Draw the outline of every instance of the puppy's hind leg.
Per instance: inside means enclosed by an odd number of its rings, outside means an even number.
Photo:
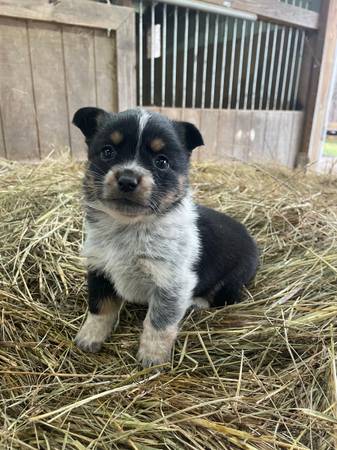
[[[192,307],[196,308],[198,310],[210,309],[210,303],[206,298],[200,297],[193,297],[192,302]]]
[[[227,282],[220,287],[218,289],[215,293],[212,303],[212,306],[217,307],[223,306],[230,305],[237,303],[241,300],[241,293],[243,285],[241,282]]]
[[[119,318],[119,314],[122,304],[122,300],[118,298],[113,284],[102,275],[95,272],[89,272],[88,275],[89,312],[85,322],[75,338],[75,341],[78,347],[85,351],[92,352],[98,352],[104,342],[108,337],[113,329],[118,325]]]

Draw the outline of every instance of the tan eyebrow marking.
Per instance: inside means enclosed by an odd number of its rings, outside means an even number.
[[[150,141],[150,147],[153,151],[158,152],[163,149],[165,145],[164,141],[160,138],[156,138]]]
[[[117,145],[121,143],[123,139],[123,135],[120,131],[114,130],[116,131],[113,131],[110,137],[114,145]]]

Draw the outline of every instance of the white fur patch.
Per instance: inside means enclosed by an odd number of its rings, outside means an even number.
[[[150,320],[147,317],[144,321],[144,328],[141,336],[139,349],[137,357],[143,367],[148,367],[155,365],[163,364],[170,361],[172,348],[177,335],[177,326],[175,325],[167,327],[165,330],[156,330],[151,324]]]
[[[75,339],[76,345],[84,351],[94,352],[98,352],[104,342],[109,336],[113,329],[117,327],[119,320],[119,314],[121,302],[117,302],[116,307],[109,310],[109,313],[103,314],[93,314],[89,312],[85,322],[78,333]]]
[[[139,150],[139,149],[141,142],[143,132],[147,123],[151,116],[149,112],[148,112],[143,109],[139,108],[138,111],[138,140],[136,150],[136,154]]]
[[[140,138],[148,121],[151,116],[150,113],[145,110],[140,108],[139,110],[138,108],[138,113],[139,131],[139,138]]]
[[[184,308],[188,308],[192,302],[192,293],[197,281],[194,268],[199,252],[199,240],[196,223],[197,215],[192,199],[188,195],[177,208],[163,216],[156,217],[133,223],[124,223],[115,216],[109,215],[108,211],[97,212],[96,223],[87,223],[87,236],[83,253],[87,258],[89,268],[104,273],[113,283],[119,295],[126,301],[139,303],[148,303],[156,287],[171,289],[173,294],[179,284]]]

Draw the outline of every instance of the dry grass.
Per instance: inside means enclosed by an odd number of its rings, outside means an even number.
[[[83,238],[79,187],[82,168],[67,161],[32,167],[2,162],[0,166],[0,212],[1,272],[0,276],[1,332],[0,336],[1,416],[0,449],[131,449],[135,450],[174,449],[303,449],[326,450],[337,446],[337,383],[336,368],[337,266],[337,180],[250,166],[230,165],[223,167],[201,165],[194,169],[192,176],[198,199],[245,222],[258,241],[262,253],[260,270],[243,303],[223,309],[193,313],[185,320],[176,345],[172,365],[159,375],[154,369],[141,370],[135,358],[144,310],[130,305],[122,312],[121,325],[99,355],[86,354],[75,348],[72,340],[84,317],[86,308],[85,270],[79,254]]]

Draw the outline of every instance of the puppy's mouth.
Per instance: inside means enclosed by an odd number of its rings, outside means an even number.
[[[135,200],[124,197],[118,197],[114,198],[110,197],[103,200],[104,205],[111,209],[117,210],[121,214],[128,216],[132,216],[147,215],[153,212],[149,204],[145,204]]]

